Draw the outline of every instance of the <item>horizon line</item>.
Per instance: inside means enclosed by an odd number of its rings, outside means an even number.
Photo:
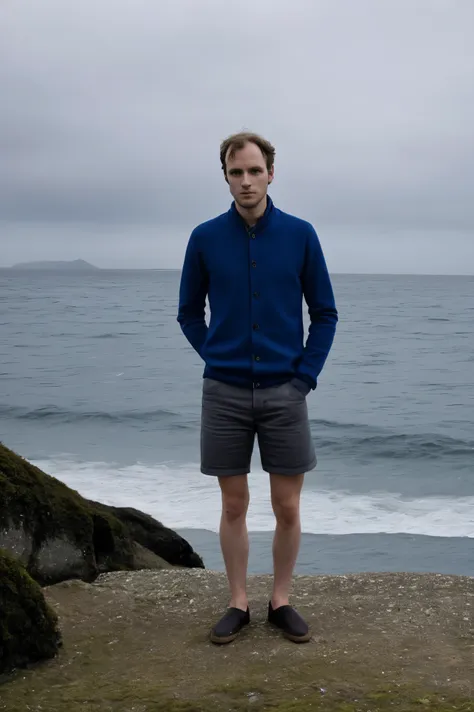
[[[474,273],[455,273],[451,272],[447,273],[437,272],[381,272],[377,271],[371,272],[335,271],[329,270],[330,274],[334,276],[407,276],[430,277],[474,277]],[[125,271],[123,272],[142,271],[179,272],[183,269],[180,267],[99,267],[89,263],[92,268],[91,272],[102,271]],[[0,270],[12,270],[13,272],[28,271],[38,273],[46,271],[61,271],[60,265],[50,270],[38,268],[29,268],[25,266],[24,270],[16,268],[17,263],[14,265],[0,265]],[[86,274],[87,270],[70,271],[66,270],[71,274]],[[65,259],[64,262],[70,262]]]

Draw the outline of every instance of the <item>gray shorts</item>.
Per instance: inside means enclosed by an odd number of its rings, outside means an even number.
[[[249,473],[255,437],[257,435],[262,467],[268,473],[284,475],[303,474],[316,466],[316,456],[310,430],[306,397],[289,382],[273,387],[252,390],[231,385],[205,377],[203,381],[201,430],[201,473],[214,476],[231,476]]]

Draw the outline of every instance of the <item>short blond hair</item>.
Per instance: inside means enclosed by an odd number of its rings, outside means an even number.
[[[249,142],[256,144],[260,149],[266,161],[267,170],[269,171],[273,167],[275,155],[275,149],[271,143],[258,134],[251,132],[239,132],[228,137],[220,144],[220,157],[222,169],[226,176],[226,157],[233,158],[237,150],[241,150]],[[229,156],[227,155],[230,148]]]

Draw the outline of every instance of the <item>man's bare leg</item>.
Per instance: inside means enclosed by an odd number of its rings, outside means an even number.
[[[304,480],[304,474],[293,476],[284,476],[272,474],[270,479],[272,507],[276,518],[276,526],[273,543],[274,582],[271,602],[274,609],[289,604],[289,595],[293,573],[299,551],[301,536],[300,505],[300,495]]]
[[[246,518],[249,502],[249,493],[247,475],[238,475],[219,478],[222,497],[222,510],[220,526],[220,542],[224,560],[231,594],[230,607],[235,607],[245,611],[248,605],[246,586],[249,546]]]
[[[268,622],[280,629],[286,637],[295,642],[301,643],[311,640],[311,633],[308,625],[302,617],[289,603],[289,595],[293,572],[298,554],[301,536],[300,511],[300,495],[304,478],[304,474],[295,476],[270,475],[272,502],[273,509],[277,521],[273,544],[274,578],[272,595],[268,611]]]

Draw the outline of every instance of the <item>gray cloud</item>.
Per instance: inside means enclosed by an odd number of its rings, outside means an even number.
[[[333,270],[344,269],[355,243],[367,246],[375,270],[394,264],[393,249],[402,250],[400,269],[410,270],[413,243],[418,241],[416,264],[474,273],[474,159],[474,50],[471,40],[474,6],[470,0],[407,0],[395,3],[361,0],[357,3],[268,0],[242,0],[236,5],[215,0],[84,1],[74,7],[59,0],[21,1],[0,8],[0,219],[1,263],[8,264],[34,252],[40,256],[93,256],[107,264],[128,264],[133,253],[136,266],[147,266],[151,250],[156,262],[179,266],[187,234],[196,223],[226,209],[231,199],[219,168],[218,142],[232,131],[247,127],[265,134],[276,145],[276,178],[271,194],[280,207],[313,221],[329,242],[327,249]],[[437,246],[445,244],[448,236],[451,256],[444,259]],[[112,245],[123,247],[112,255]]]

